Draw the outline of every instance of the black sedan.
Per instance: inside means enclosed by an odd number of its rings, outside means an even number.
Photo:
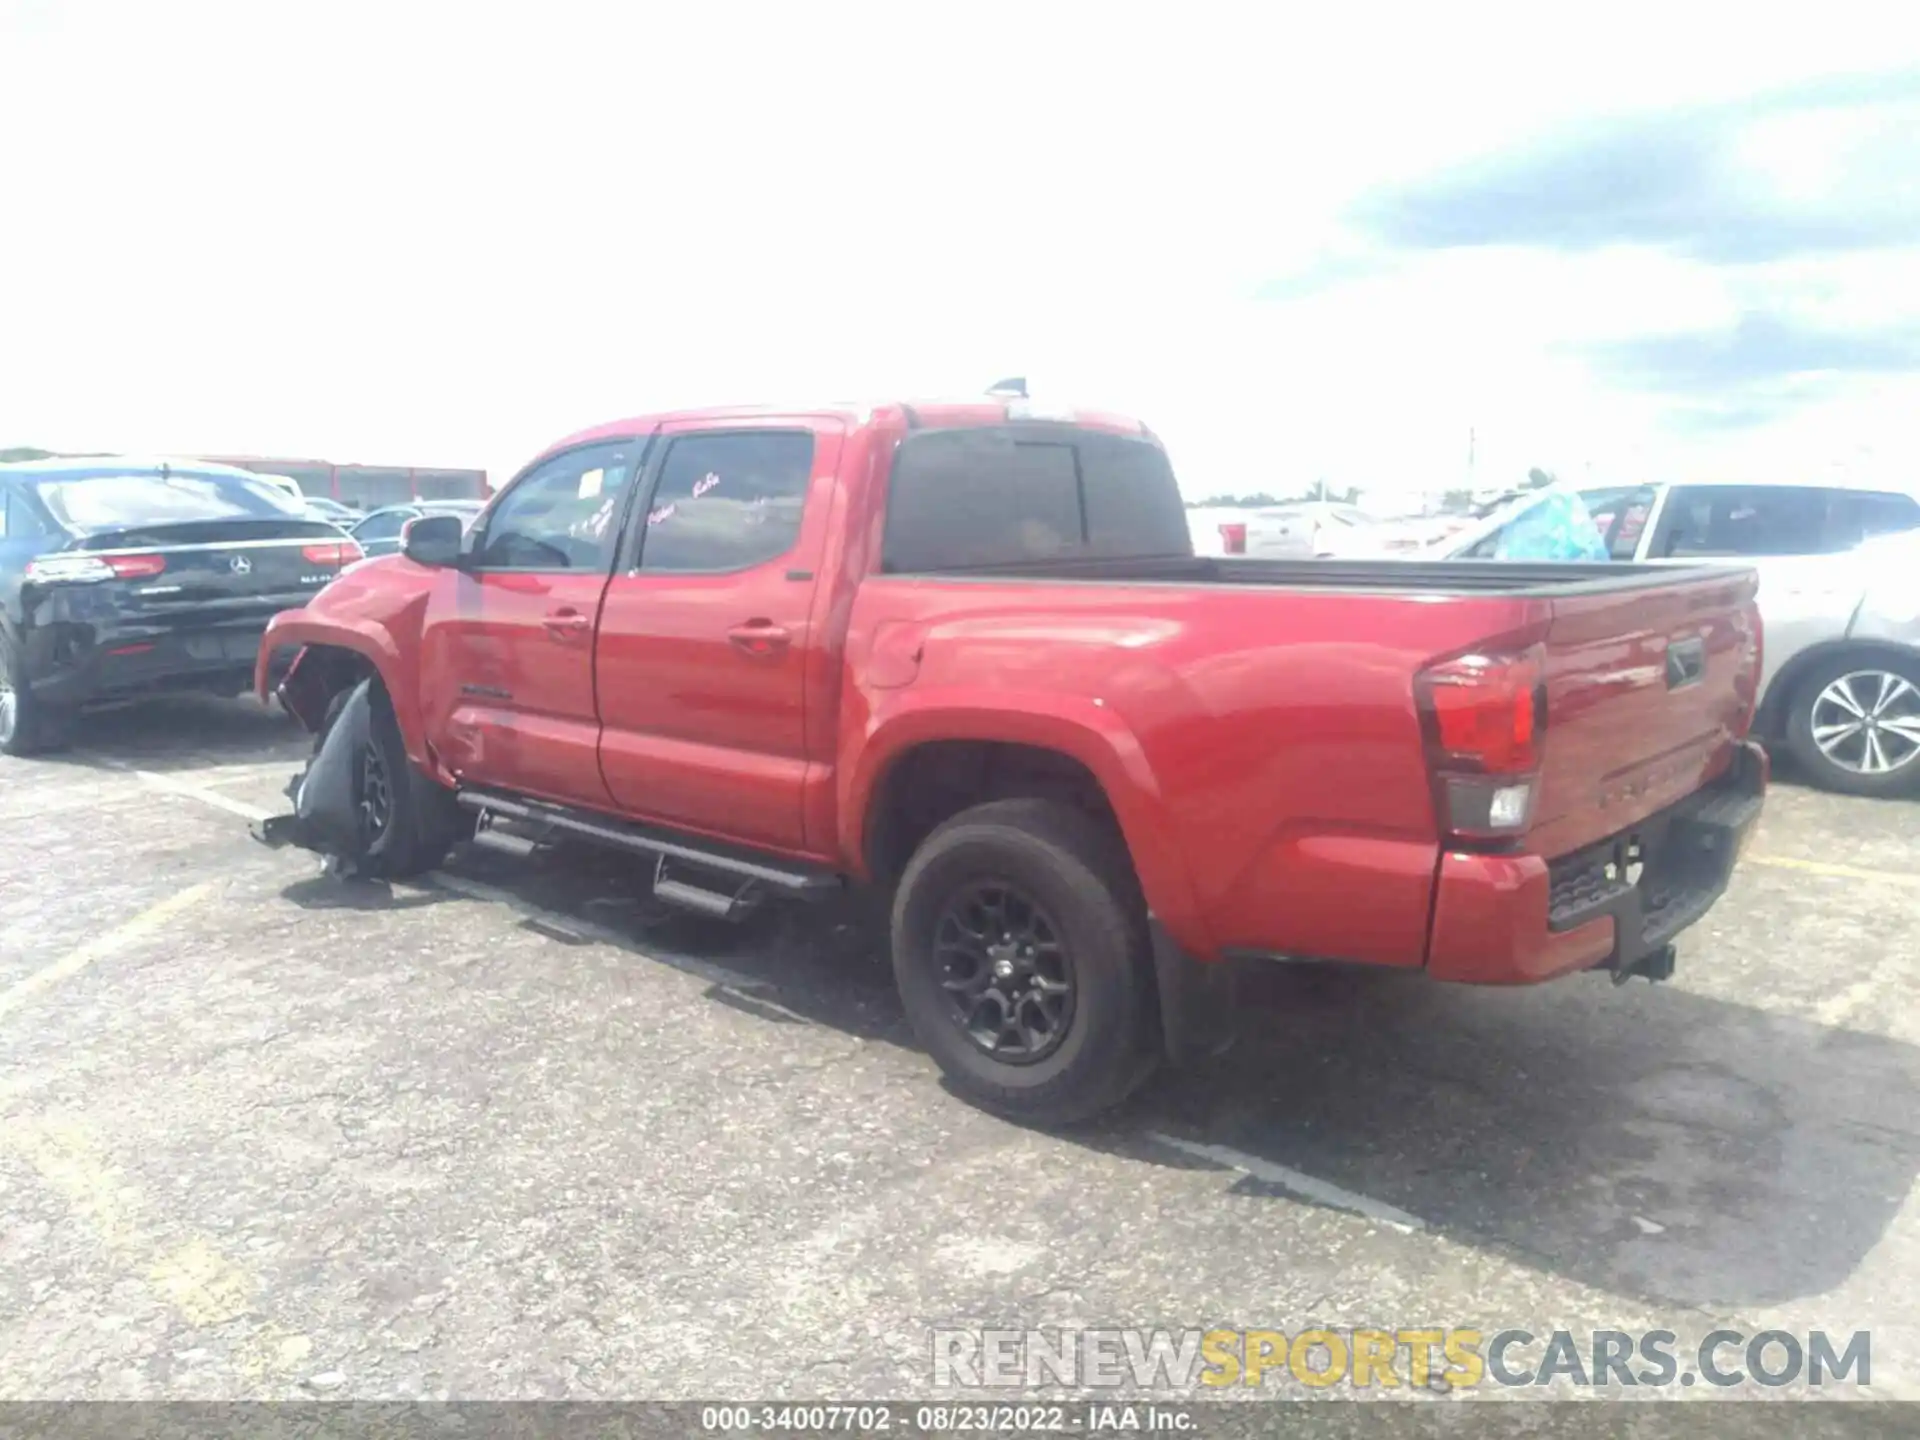
[[[343,531],[244,471],[215,464],[85,457],[0,465],[0,753],[23,754],[58,742],[67,717],[84,706],[166,689],[238,694],[248,690],[261,635],[273,613],[302,604],[362,553]]]
[[[452,515],[461,519],[463,526],[470,526],[483,507],[481,501],[425,501],[389,506],[374,510],[352,525],[350,533],[369,557],[397,553],[401,547],[402,533],[408,521],[430,515]]]

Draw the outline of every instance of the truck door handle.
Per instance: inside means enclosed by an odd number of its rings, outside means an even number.
[[[546,614],[542,622],[552,638],[559,640],[574,638],[589,630],[593,623],[591,617],[571,607],[565,607]]]
[[[757,618],[731,628],[728,633],[730,641],[735,648],[749,655],[764,656],[780,653],[788,647],[791,637],[787,629],[768,620]]]

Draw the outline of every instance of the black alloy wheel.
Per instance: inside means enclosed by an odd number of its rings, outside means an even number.
[[[934,957],[950,1017],[981,1052],[1004,1064],[1032,1064],[1053,1054],[1069,1031],[1075,1008],[1074,968],[1059,929],[1030,895],[1009,881],[991,880],[970,885],[953,896],[935,924]]]
[[[361,749],[359,760],[359,794],[358,805],[364,839],[370,847],[384,836],[393,822],[395,803],[392,779],[378,743],[370,740]]]

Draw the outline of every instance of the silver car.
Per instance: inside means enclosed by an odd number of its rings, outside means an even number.
[[[1756,569],[1764,634],[1761,702],[1755,736],[1792,754],[1810,779],[1828,789],[1862,795],[1920,793],[1920,499],[1905,491],[1838,482],[1791,481],[1553,487],[1527,496],[1425,552],[1422,558],[1494,558],[1514,521],[1552,494],[1576,496],[1599,531],[1604,550],[1614,560],[1695,565],[1721,557]]]
[[[381,507],[352,522],[349,532],[369,558],[400,552],[405,525],[412,520],[429,515],[454,515],[462,521],[463,527],[470,527],[484,506],[481,501],[427,500]]]

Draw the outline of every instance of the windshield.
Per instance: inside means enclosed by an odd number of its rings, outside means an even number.
[[[45,480],[37,485],[38,494],[57,520],[70,529],[85,531],[127,526],[233,520],[303,517],[307,513],[301,501],[267,484],[236,477],[174,472],[170,474],[109,474]]]

